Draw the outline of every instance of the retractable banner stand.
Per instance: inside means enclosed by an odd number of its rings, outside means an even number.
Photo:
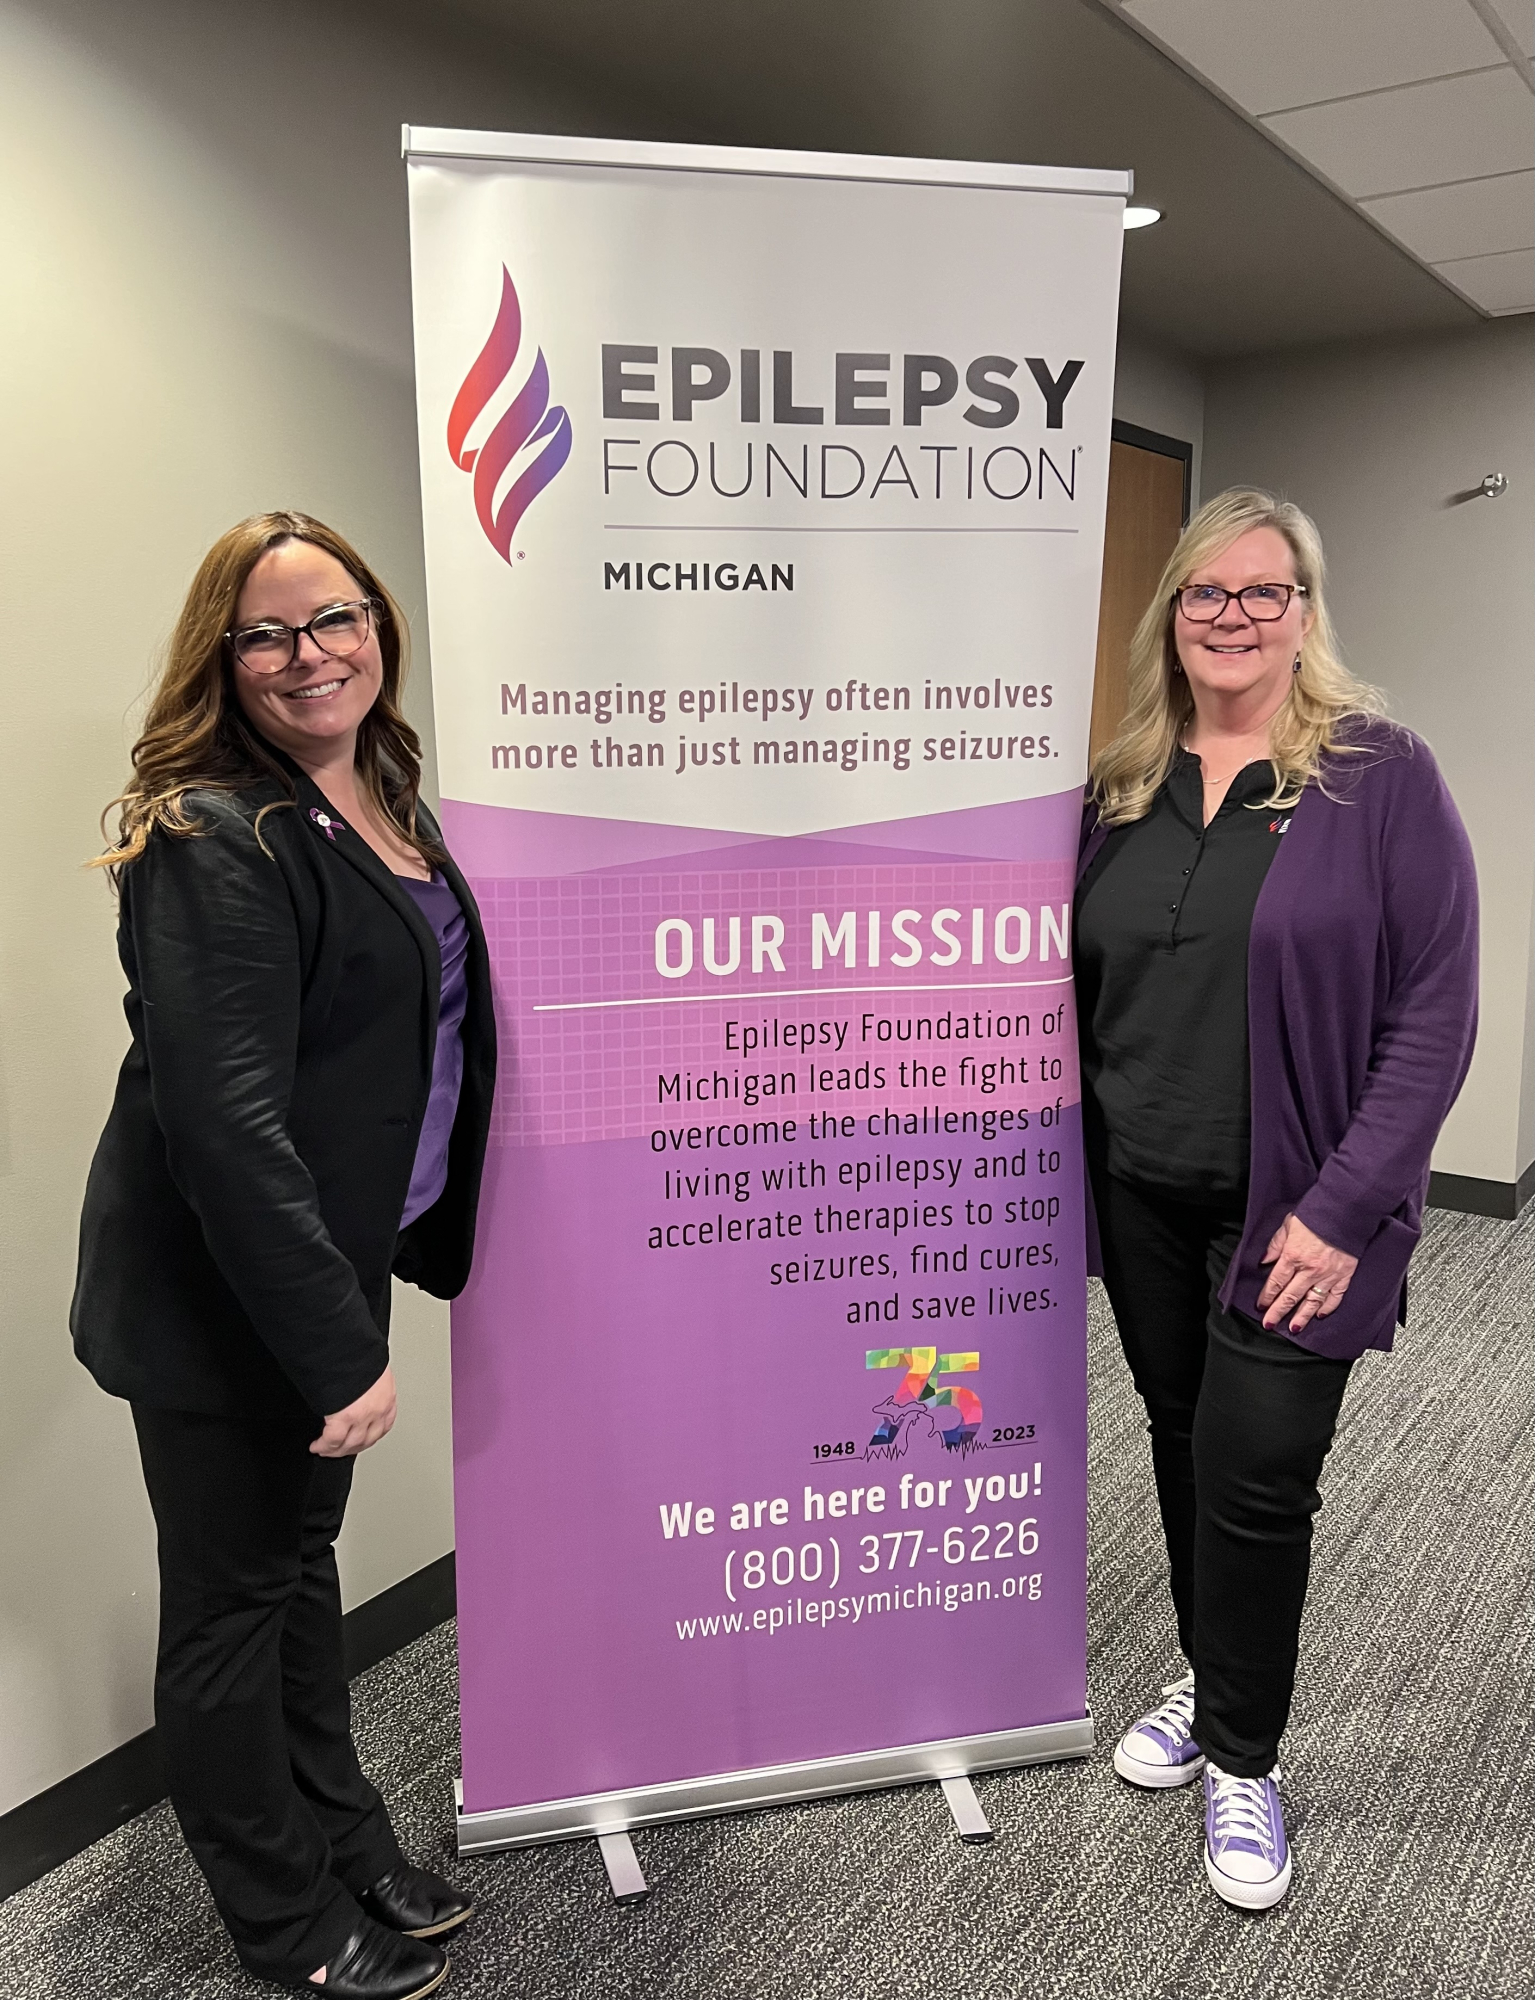
[[[452,1315],[465,1850],[602,1832],[693,1814],[1084,1753],[1092,1745],[1085,1690],[1085,1279],[1070,914],[1099,596],[1123,203],[1121,174],[407,130],[430,635],[444,829],[483,910],[499,1007],[501,1069],[473,1281]]]

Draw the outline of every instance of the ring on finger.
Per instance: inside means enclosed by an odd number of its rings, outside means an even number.
[[[1306,1295],[1310,1298],[1318,1300],[1326,1300],[1329,1296],[1329,1292],[1323,1288],[1312,1287]]]

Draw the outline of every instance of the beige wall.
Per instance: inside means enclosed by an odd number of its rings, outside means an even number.
[[[1205,415],[1205,492],[1248,481],[1281,490],[1312,513],[1321,527],[1331,570],[1330,602],[1352,667],[1388,692],[1393,712],[1426,738],[1438,757],[1471,834],[1483,898],[1481,1031],[1473,1069],[1434,1155],[1440,1171],[1513,1182],[1535,1154],[1535,1106],[1530,1056],[1532,909],[1535,898],[1535,384],[1535,321],[1521,316],[1454,336],[1246,362],[1208,371]],[[1508,474],[1509,490],[1499,499],[1447,504],[1495,470]]]
[[[71,1357],[66,1329],[80,1191],[126,1041],[111,896],[80,864],[97,847],[96,816],[120,785],[149,664],[203,548],[227,524],[256,509],[291,504],[336,522],[363,547],[419,621],[422,605],[401,121],[560,130],[616,130],[608,104],[575,97],[549,74],[501,68],[476,47],[347,33],[345,9],[253,0],[236,9],[163,0],[34,0],[0,6],[0,349],[5,356],[0,602],[10,751],[7,864],[0,872],[0,1215],[5,1391],[0,1410],[0,1812],[148,1727],[155,1604],[152,1534],[125,1405],[101,1394]],[[402,1413],[395,1435],[363,1460],[342,1556],[348,1601],[364,1599],[451,1547],[445,1308],[402,1287],[395,1326]],[[411,708],[430,736],[423,644]]]
[[[1191,505],[1200,505],[1205,414],[1203,374],[1198,364],[1175,350],[1151,342],[1122,328],[1118,338],[1113,417],[1188,443],[1193,447]]]

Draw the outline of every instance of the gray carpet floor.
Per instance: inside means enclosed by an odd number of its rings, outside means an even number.
[[[1093,1303],[1090,1677],[1102,1748],[1094,1761],[985,1777],[976,1787],[998,1836],[988,1848],[959,1844],[936,1786],[639,1832],[635,1844],[655,1893],[640,1907],[614,1906],[592,1841],[453,1863],[451,1783],[456,1767],[453,1629],[443,1625],[356,1684],[357,1736],[411,1853],[471,1884],[481,1909],[454,1954],[450,1995],[582,2000],[905,2000],[942,1995],[965,2000],[1238,2000],[1273,1995],[1288,2000],[1525,2000],[1535,1986],[1529,1906],[1535,1829],[1529,1744],[1533,1206],[1516,1225],[1435,1212],[1414,1267],[1413,1325],[1393,1357],[1368,1356],[1355,1371],[1326,1480],[1297,1703],[1283,1757],[1297,1878],[1287,1903],[1262,1918],[1229,1911],[1205,1886],[1197,1793],[1136,1794],[1113,1777],[1107,1746],[1177,1667],[1143,1428],[1100,1293]],[[273,1993],[241,1975],[166,1807],[145,1814],[0,1909],[0,1991],[15,2000],[157,1996],[211,2000]]]

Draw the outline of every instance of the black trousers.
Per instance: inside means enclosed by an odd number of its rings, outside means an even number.
[[[134,1406],[133,1413],[158,1539],[161,1600],[154,1711],[174,1810],[244,1966],[258,1975],[292,1982],[308,1977],[341,1946],[360,1916],[354,1895],[402,1859],[379,1794],[361,1772],[352,1741],[335,1548],[351,1484],[353,1461],[310,1455],[311,1430],[290,1424],[221,1418]]]
[[[1145,1405],[1180,1642],[1196,1678],[1195,1741],[1218,1766],[1238,1777],[1260,1777],[1272,1770],[1291,1706],[1321,1469],[1332,1441],[1351,1363],[1320,1357],[1219,1304],[1216,1295],[1242,1231],[1243,1207],[1188,1204],[1110,1177],[1095,1160],[1091,1174],[1108,1290],[1129,1368]]]

